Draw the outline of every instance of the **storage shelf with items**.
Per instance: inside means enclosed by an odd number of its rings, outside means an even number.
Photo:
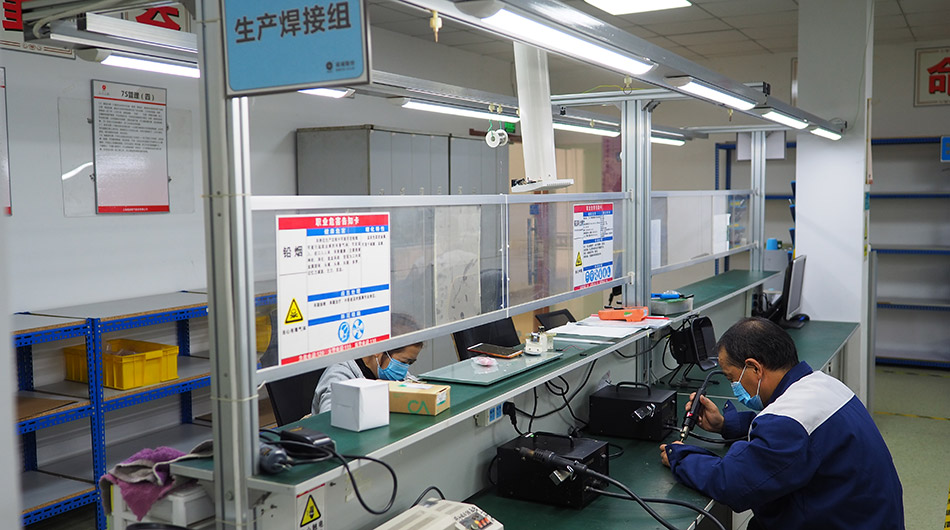
[[[101,435],[101,424],[97,423],[96,407],[90,395],[96,396],[91,382],[81,386],[84,395],[76,397],[50,391],[46,385],[34,387],[33,346],[75,338],[84,338],[88,344],[92,339],[90,322],[84,319],[62,318],[25,314],[14,314],[12,320],[13,338],[17,359],[17,410],[18,414],[17,431],[20,436],[23,461],[21,477],[22,507],[21,523],[27,525],[98,501],[99,497],[93,482],[67,479],[54,475],[45,465],[41,470],[37,460],[37,431],[77,420],[88,420],[90,424],[90,441]],[[96,364],[94,357],[86,364],[90,368]]]

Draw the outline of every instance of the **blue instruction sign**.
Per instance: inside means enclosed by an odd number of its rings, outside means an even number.
[[[943,162],[950,162],[950,136],[941,136],[940,161]]]
[[[315,87],[365,83],[369,81],[368,38],[364,0],[225,0],[225,20],[227,85],[229,95],[247,95]]]

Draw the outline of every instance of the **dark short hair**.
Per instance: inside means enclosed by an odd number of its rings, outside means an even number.
[[[740,320],[733,325],[720,337],[716,348],[717,352],[725,352],[725,356],[731,364],[740,367],[744,365],[746,359],[754,359],[770,370],[788,369],[798,364],[799,360],[794,342],[784,330],[772,321],[758,317],[748,317]]]
[[[391,313],[391,336],[394,337],[416,331],[420,329],[419,325],[410,315],[403,313]],[[421,341],[388,351],[388,353],[393,354],[404,350],[411,347],[417,347],[421,350],[424,345]]]

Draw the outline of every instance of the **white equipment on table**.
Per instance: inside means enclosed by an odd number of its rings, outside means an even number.
[[[454,501],[430,498],[414,506],[382,525],[378,526],[375,530],[504,530],[502,523],[494,519],[475,505]]]

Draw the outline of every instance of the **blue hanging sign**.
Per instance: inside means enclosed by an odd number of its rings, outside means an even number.
[[[950,136],[941,136],[940,161],[943,162],[950,162]]]
[[[226,45],[227,95],[248,95],[318,87],[361,84],[369,82],[368,34],[363,0],[226,0],[224,10]]]

